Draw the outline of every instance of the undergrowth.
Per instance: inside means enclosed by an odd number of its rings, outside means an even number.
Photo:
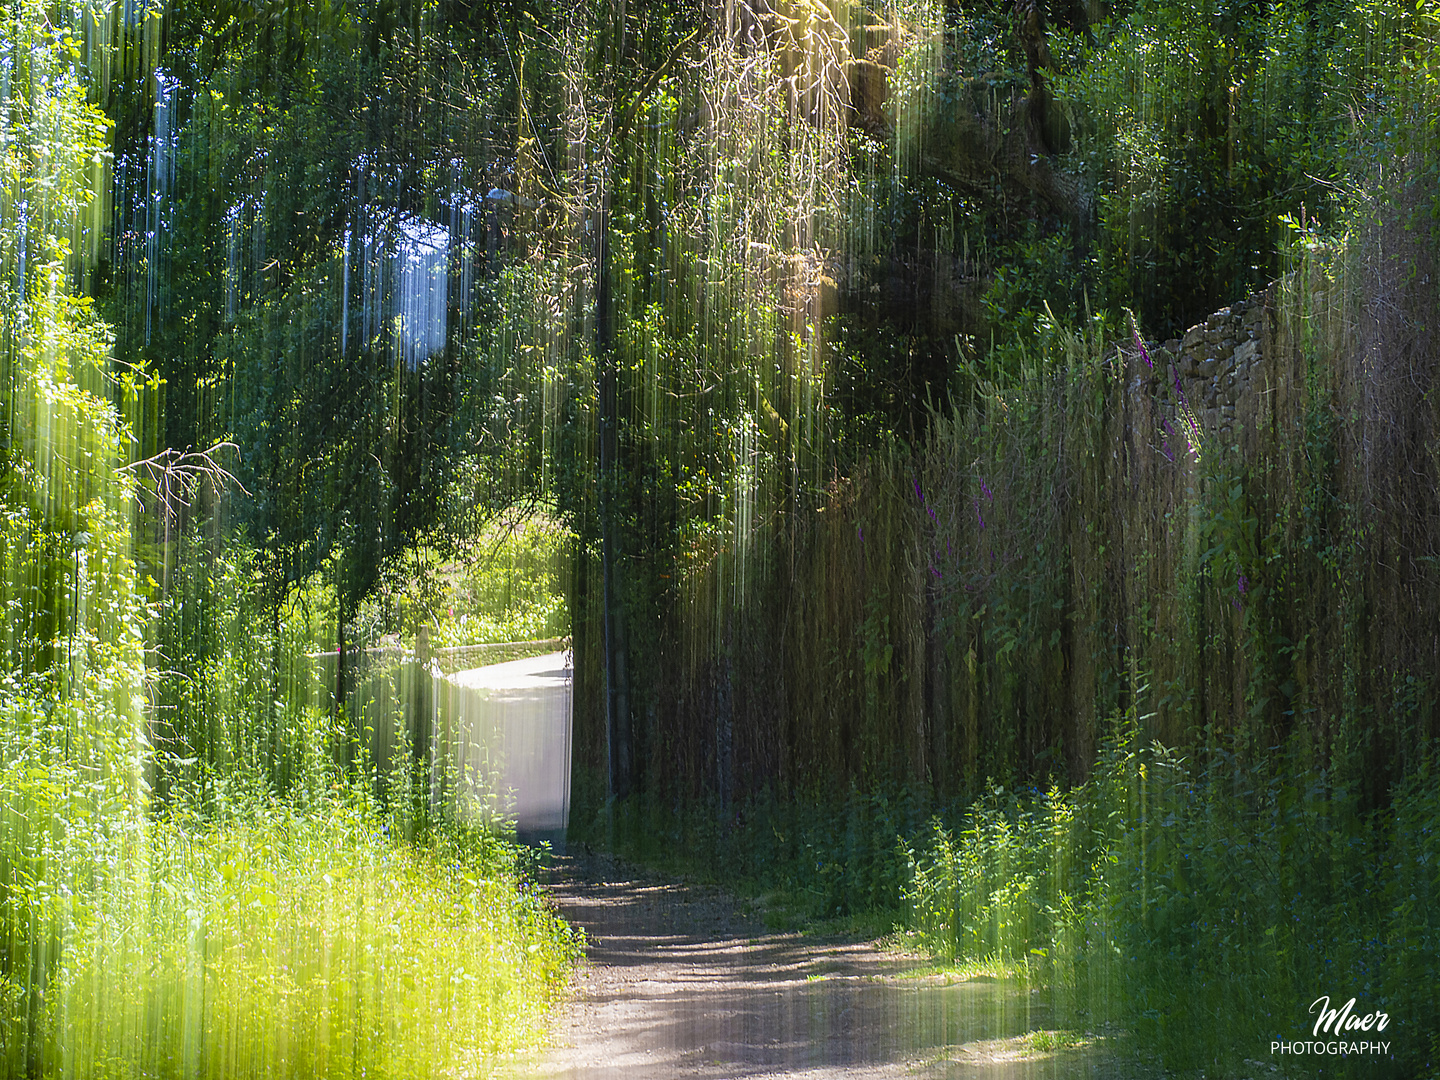
[[[882,936],[904,921],[900,901],[909,870],[903,838],[920,832],[929,813],[920,792],[904,789],[866,793],[854,789],[841,799],[815,791],[788,801],[770,797],[753,800],[722,814],[707,806],[678,808],[637,798],[609,804],[607,813],[588,828],[572,821],[571,840],[593,841],[660,871],[723,885],[761,911],[771,928],[871,938]]]
[[[1438,1032],[1425,1004],[1436,979],[1437,882],[1430,870],[1440,852],[1432,823],[1440,809],[1440,784],[1431,768],[1422,769],[1396,791],[1390,808],[1364,811],[1357,793],[1327,774],[1290,764],[1249,765],[1217,748],[1188,759],[1157,744],[1141,745],[1132,728],[1109,738],[1088,780],[1071,790],[1015,792],[993,786],[953,827],[936,818],[912,849],[913,874],[906,894],[918,940],[938,957],[961,962],[998,957],[1048,988],[1057,1006],[1074,1016],[1122,1025],[1171,1069],[1234,1072],[1248,1059],[1278,1063],[1291,1072],[1434,1075]],[[1347,1040],[1388,1042],[1389,1054],[1351,1059],[1272,1057],[1271,1042],[1312,1039],[1316,1016],[1306,1011],[1323,995],[1337,1007],[1354,996],[1356,1017],[1383,1010],[1391,1019],[1384,1034],[1350,1030]]]
[[[421,623],[430,625],[432,646],[441,647],[549,639],[563,636],[570,631],[565,599],[565,550],[570,538],[563,528],[543,512],[510,508],[444,556],[440,550],[421,543],[408,547],[388,565],[375,592],[360,605],[352,630],[358,638],[373,644],[391,637],[410,641]]]
[[[484,1075],[506,1054],[533,1042],[582,945],[528,880],[535,867],[527,851],[492,834],[445,825],[404,840],[406,825],[383,812],[361,790],[339,782],[282,803],[257,786],[211,797],[203,814],[180,802],[152,818],[140,813],[95,817],[61,785],[63,764],[7,753],[0,903],[7,960],[0,983],[0,1075],[70,1077],[436,1077]],[[27,830],[26,821],[49,821],[45,829]]]

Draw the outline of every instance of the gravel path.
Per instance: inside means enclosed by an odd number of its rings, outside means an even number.
[[[1134,1078],[1134,1069],[1121,1069],[1096,1041],[1087,1049],[1040,1050],[1033,1032],[1051,1027],[1039,998],[993,982],[962,982],[911,974],[918,964],[863,943],[828,941],[768,930],[716,890],[658,880],[603,857],[558,857],[549,883],[564,916],[587,932],[588,960],[577,976],[574,998],[557,1016],[550,1049],[538,1060],[512,1071],[516,1077],[651,1080],[759,1077],[1051,1077],[1112,1076]]]

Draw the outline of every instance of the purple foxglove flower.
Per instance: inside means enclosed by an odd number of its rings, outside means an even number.
[[[1132,331],[1135,344],[1137,348],[1149,367],[1153,369],[1153,363],[1137,330]]]

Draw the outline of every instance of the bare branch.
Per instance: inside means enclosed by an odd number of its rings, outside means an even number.
[[[229,487],[237,488],[246,495],[250,494],[232,473],[216,460],[215,455],[220,450],[239,450],[233,442],[221,441],[206,450],[199,451],[168,448],[153,456],[120,467],[120,471],[128,471],[139,477],[147,477],[166,521],[172,521],[180,509],[189,507],[203,483],[216,496]]]

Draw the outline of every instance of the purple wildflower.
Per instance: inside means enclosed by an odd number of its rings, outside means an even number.
[[[1148,366],[1153,369],[1153,363],[1137,330],[1132,330],[1135,344]]]
[[[986,497],[993,505],[993,493],[982,477],[980,483],[982,492]]]
[[[973,503],[978,523],[982,530],[986,527],[981,514],[978,497],[973,499]]]
[[[1242,573],[1238,575],[1237,587],[1239,595],[1244,595],[1248,589],[1248,577]]]
[[[1166,418],[1162,417],[1162,425],[1165,431],[1170,435],[1174,435],[1174,431]]]

